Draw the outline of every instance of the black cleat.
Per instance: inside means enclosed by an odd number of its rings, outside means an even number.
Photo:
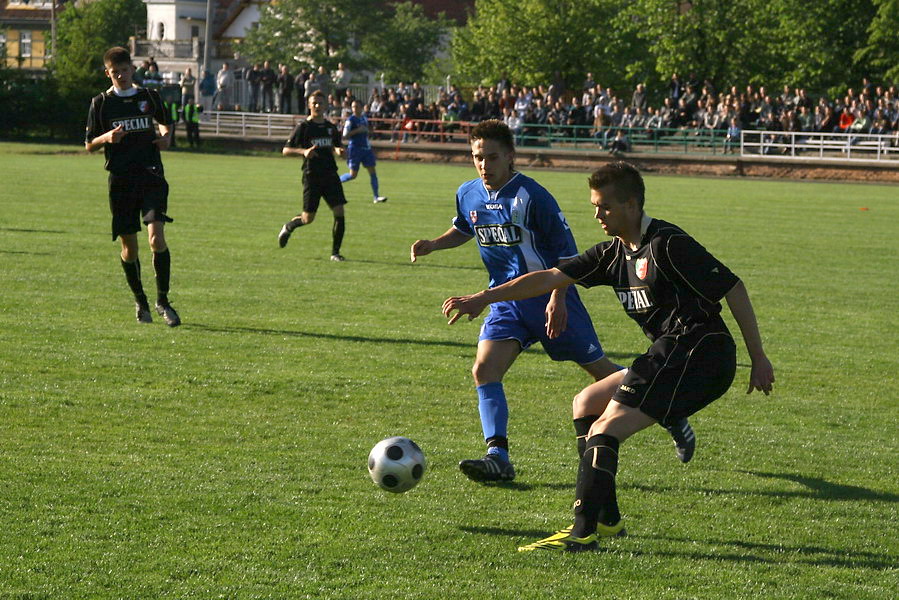
[[[669,425],[665,426],[665,428],[673,438],[678,459],[683,463],[689,462],[695,453],[696,441],[695,434],[686,417],[685,417]]]
[[[153,320],[149,305],[146,300],[142,301],[135,301],[136,313],[136,318],[138,322],[143,323],[152,323]]]
[[[163,317],[166,323],[169,327],[178,327],[181,323],[180,317],[172,306],[168,304],[161,304],[157,303],[155,307],[158,314]]]
[[[481,482],[506,481],[512,481],[515,477],[515,471],[511,462],[504,460],[498,456],[493,454],[487,454],[484,458],[463,460],[459,464],[460,469],[470,480]]]
[[[280,247],[283,248],[286,246],[291,235],[291,231],[288,229],[286,224],[282,226],[282,227],[278,235],[278,242]]]

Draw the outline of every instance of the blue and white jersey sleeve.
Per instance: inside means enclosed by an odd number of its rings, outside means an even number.
[[[474,232],[470,221],[467,214],[463,210],[463,199],[465,195],[465,190],[469,187],[472,182],[468,182],[460,187],[456,195],[456,206],[457,212],[452,224],[455,229],[470,237],[474,237]]]
[[[548,257],[552,257],[552,263],[547,267],[554,267],[559,261],[575,257],[578,253],[575,240],[565,217],[554,197],[541,187],[537,186],[539,191],[532,198],[528,220],[528,229],[533,231],[535,245],[540,253]]]

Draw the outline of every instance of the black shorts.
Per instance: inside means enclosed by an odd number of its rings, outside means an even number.
[[[303,173],[303,211],[309,213],[316,213],[319,207],[320,201],[323,196],[330,209],[347,203],[339,176],[336,171],[332,173],[320,174]]]
[[[166,213],[169,187],[164,177],[162,169],[157,166],[123,173],[109,173],[109,200],[112,217],[112,239],[115,240],[118,236],[137,233],[141,230],[141,222],[148,224],[155,221],[172,222]]]
[[[728,332],[716,332],[703,334],[694,342],[677,341],[674,337],[665,336],[657,339],[646,353],[637,358],[629,368],[613,398],[618,402],[637,409],[663,424],[669,424],[698,411],[723,395],[733,382],[736,368],[736,345]]]

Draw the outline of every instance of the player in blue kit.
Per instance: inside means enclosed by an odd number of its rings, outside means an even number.
[[[574,237],[554,197],[534,180],[514,170],[514,142],[510,129],[499,120],[486,120],[474,127],[470,135],[473,161],[479,177],[461,185],[456,196],[457,213],[451,228],[434,240],[417,240],[411,247],[411,262],[434,251],[457,247],[475,237],[493,288],[526,273],[554,267],[578,254]],[[461,461],[459,466],[465,475],[476,481],[512,480],[516,475],[508,453],[508,409],[502,378],[522,351],[538,340],[553,360],[570,360],[576,362],[596,380],[601,380],[621,369],[605,356],[591,321],[575,289],[564,287],[532,299],[493,304],[480,332],[477,354],[472,371],[478,395],[480,417],[487,450],[485,458]],[[592,404],[592,395],[578,395],[573,402],[573,417],[580,453],[590,427],[603,411]],[[692,454],[692,432],[685,420],[676,431],[689,431],[691,436],[680,444],[683,452]]]
[[[341,183],[345,183],[356,178],[360,165],[364,166],[369,172],[374,204],[388,201],[386,196],[379,196],[379,183],[375,167],[376,160],[368,139],[369,130],[368,121],[362,110],[362,104],[357,100],[352,102],[352,113],[344,124],[343,136],[347,141],[347,161],[349,172],[340,176]]]

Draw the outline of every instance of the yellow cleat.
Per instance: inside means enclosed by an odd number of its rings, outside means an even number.
[[[627,534],[624,528],[623,520],[619,520],[616,524],[611,526],[597,523],[597,529],[595,533],[597,537],[625,537]]]
[[[518,552],[525,552],[537,550],[546,550],[575,552],[593,550],[597,547],[597,534],[591,534],[582,538],[571,535],[572,526],[569,526],[544,539],[538,541],[524,546],[518,547]]]

